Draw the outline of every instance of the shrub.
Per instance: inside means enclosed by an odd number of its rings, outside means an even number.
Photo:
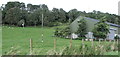
[[[23,22],[25,25],[25,20],[21,19],[23,20],[20,20],[17,24],[17,25],[22,27]]]
[[[117,34],[114,38],[115,39],[120,39],[120,38]]]
[[[70,29],[71,28],[67,27],[65,28],[61,28],[63,29],[57,28],[56,29],[54,35],[58,37],[62,37],[66,38],[66,36],[69,36],[71,34]]]

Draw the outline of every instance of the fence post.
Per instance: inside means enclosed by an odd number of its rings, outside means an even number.
[[[99,38],[99,43],[100,45],[101,41]]]
[[[111,40],[108,41],[111,42]]]
[[[70,48],[72,48],[72,37],[70,40]]]
[[[56,51],[56,39],[54,39],[54,51]]]
[[[113,51],[115,48],[115,40],[114,40],[111,45],[111,50]]]
[[[30,55],[32,55],[32,39],[30,37]]]
[[[117,45],[119,45],[119,39],[117,39]]]
[[[85,54],[84,51],[85,46],[84,43],[84,39],[82,39],[82,44],[83,56]]]
[[[105,41],[106,43],[106,38]]]
[[[91,40],[92,48],[94,48],[94,44],[93,39]]]
[[[114,38],[114,43],[115,45],[116,41]]]
[[[115,50],[116,41],[114,38],[114,43],[113,44]]]

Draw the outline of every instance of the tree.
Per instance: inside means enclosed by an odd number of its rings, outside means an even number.
[[[118,16],[118,25],[120,25],[120,16]]]
[[[93,30],[93,36],[99,39],[100,38],[106,39],[104,38],[106,38],[108,33],[109,33],[109,25],[105,23],[105,19],[104,18],[106,17],[104,17],[96,24],[95,25],[95,26]]]
[[[23,5],[25,3],[22,3],[15,1],[17,2],[7,2],[6,6],[5,4],[5,9],[6,11],[12,8],[16,7],[21,8],[21,4]]]
[[[61,8],[60,7],[59,13],[59,17],[58,21],[64,23],[66,22],[66,12]]]
[[[58,21],[59,17],[59,9],[55,8],[52,9],[53,16],[53,20],[54,22]]]
[[[83,19],[77,22],[79,23],[78,31],[76,32],[79,36],[80,37],[85,37],[86,33],[87,35],[87,31],[86,28],[87,30],[86,21]]]
[[[39,22],[40,16],[39,18],[40,15],[38,11],[33,12],[35,13],[29,13],[27,16],[27,20],[26,18],[27,24],[31,26],[31,25],[34,26],[35,26],[39,23],[40,25],[41,21],[41,19]]]
[[[12,8],[7,11],[6,14],[5,18],[5,22],[11,25],[17,25],[17,24],[21,19],[22,15],[21,17],[21,10],[17,7],[13,8]]]
[[[120,39],[120,37],[117,35],[113,38],[117,40],[118,39]]]
[[[49,20],[50,16],[50,12],[47,6],[48,5],[42,4],[44,5],[41,5],[42,12],[40,13],[43,14],[43,22],[45,26],[48,26],[52,24],[50,24],[51,22]],[[41,16],[41,21],[42,19],[42,14]]]
[[[2,12],[3,15],[2,15],[2,19],[4,24],[5,23],[5,24],[9,24],[9,25],[17,25],[17,22],[24,18],[25,19],[25,16],[26,14],[25,14],[26,12],[25,12],[25,4],[23,2],[20,3],[20,2],[18,2],[16,1],[16,2],[7,2],[7,4],[5,4],[5,7],[3,7],[3,11]],[[24,12],[24,13],[23,12]],[[24,14],[24,15],[23,15]]]
[[[80,17],[80,13],[77,9],[73,9],[69,11],[68,14],[70,20],[71,18],[71,22],[75,20],[79,15]]]

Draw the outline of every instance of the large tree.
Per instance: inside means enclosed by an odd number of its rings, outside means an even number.
[[[15,7],[10,9],[6,12],[5,21],[5,22],[11,25],[17,25],[17,24],[21,19],[22,15],[21,17],[21,10],[17,7]]]
[[[79,15],[80,17],[80,13],[77,9],[73,9],[69,11],[68,14],[69,18],[71,21],[71,22],[75,20]]]
[[[109,25],[106,23],[104,22],[106,22],[104,18],[106,17],[104,17],[96,24],[95,25],[95,26],[93,30],[93,33],[94,37],[98,38],[97,39],[101,38],[105,39],[106,38],[108,33],[109,33]]]
[[[4,24],[5,23],[5,24],[10,24],[10,25],[17,25],[17,22],[20,21],[21,19],[25,19],[26,12],[25,12],[25,4],[23,2],[20,3],[20,2],[18,2],[16,1],[16,2],[8,2],[7,4],[5,4],[5,7],[3,7],[3,10],[2,13],[3,15],[2,15],[2,19]],[[22,14],[22,13],[24,13]],[[23,14],[25,14],[23,15]]]
[[[78,31],[76,32],[79,36],[80,37],[85,37],[86,33],[87,35],[87,29],[86,31],[87,27],[86,22],[83,18],[82,20],[78,21],[79,27],[78,26]]]
[[[66,12],[61,8],[60,7],[59,13],[59,17],[60,17],[58,21],[63,23],[66,22]]]
[[[52,10],[54,22],[58,21],[59,17],[59,10],[60,9],[54,8]]]

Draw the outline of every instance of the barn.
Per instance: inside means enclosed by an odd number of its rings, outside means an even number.
[[[78,26],[78,21],[80,21],[82,19],[86,20],[87,30],[88,34],[85,36],[88,38],[94,38],[93,35],[92,30],[93,30],[96,23],[100,21],[99,20],[86,17],[80,16],[74,20],[70,25],[70,30],[72,33],[73,34],[78,30],[79,24]],[[107,35],[107,39],[109,39],[113,40],[116,35],[118,35],[120,38],[120,25],[115,24],[107,22],[105,22],[109,25],[109,30],[111,32]],[[74,38],[75,38],[75,37],[74,36]],[[76,38],[77,38],[77,37],[76,36]]]

